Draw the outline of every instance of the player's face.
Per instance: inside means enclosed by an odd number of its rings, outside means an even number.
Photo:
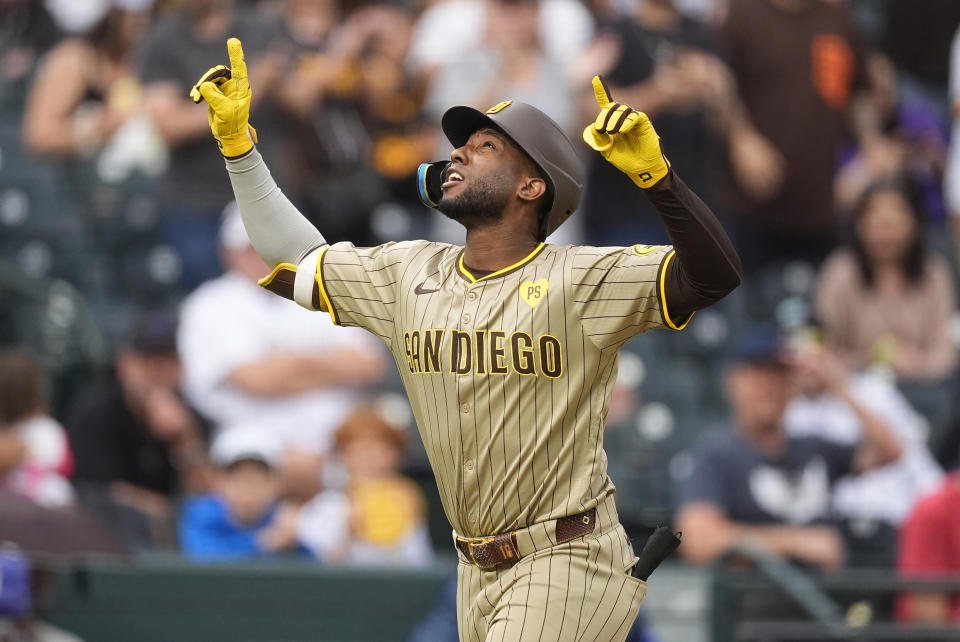
[[[464,145],[452,152],[450,164],[445,172],[441,198],[438,209],[447,216],[462,223],[468,227],[499,220],[525,177],[526,163],[522,152],[502,134],[492,129],[482,129],[474,133]]]

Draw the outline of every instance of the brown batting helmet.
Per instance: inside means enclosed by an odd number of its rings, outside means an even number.
[[[528,104],[514,101],[504,101],[492,107],[485,113],[468,106],[456,106],[447,110],[442,117],[441,126],[449,141],[456,147],[464,145],[473,133],[486,126],[501,131],[532,159],[545,176],[548,184],[549,209],[540,222],[540,238],[544,239],[561,225],[573,212],[579,203],[583,181],[583,168],[573,145],[555,121],[538,109]],[[421,199],[429,206],[436,207],[441,195],[439,188],[446,162],[421,165],[419,177]]]

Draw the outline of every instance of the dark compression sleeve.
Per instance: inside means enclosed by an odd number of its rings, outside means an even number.
[[[742,265],[737,253],[716,217],[705,203],[672,171],[655,186],[644,192],[661,216],[677,255],[667,265],[664,287],[665,303],[671,317],[680,323],[695,311],[715,303],[738,286],[742,278]]]

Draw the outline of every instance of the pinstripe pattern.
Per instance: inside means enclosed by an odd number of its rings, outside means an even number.
[[[613,523],[588,536],[565,544],[543,549],[522,559],[514,566],[499,570],[483,571],[461,558],[458,568],[458,627],[461,642],[497,642],[522,640],[603,642],[624,640],[635,618],[646,592],[646,583],[625,572],[635,561],[632,548],[620,524]]]
[[[462,248],[420,240],[360,249],[344,242],[330,246],[323,255],[317,272],[322,296],[336,324],[368,328],[386,343],[396,359],[434,473],[446,515],[457,534],[475,537],[511,531],[594,508],[614,492],[602,443],[602,428],[617,372],[618,348],[635,334],[668,325],[661,299],[662,266],[673,255],[671,246],[610,248],[541,246],[516,265],[484,278],[475,278],[460,263]],[[484,615],[470,618],[462,639],[514,640],[537,631],[546,639],[614,639],[629,627],[643,593],[638,582],[623,573],[633,556],[622,532],[612,525],[604,535],[540,551],[522,560],[502,578],[461,564],[460,608]]]

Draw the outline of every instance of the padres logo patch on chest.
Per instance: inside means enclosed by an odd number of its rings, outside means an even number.
[[[519,287],[519,294],[522,300],[532,308],[536,307],[546,295],[549,285],[548,279],[542,278],[535,281],[524,281]]]

